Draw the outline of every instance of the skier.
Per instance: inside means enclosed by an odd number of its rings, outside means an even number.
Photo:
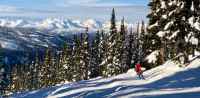
[[[145,79],[143,75],[143,72],[141,68],[141,64],[139,63],[138,62],[135,66],[135,70],[137,74],[140,79]]]

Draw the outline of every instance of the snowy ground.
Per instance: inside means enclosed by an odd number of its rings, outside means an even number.
[[[103,98],[139,98],[200,98],[200,59],[197,59],[192,62],[186,67],[185,68],[181,68],[177,65],[172,62],[168,62],[163,65],[148,71],[144,72],[144,76],[146,77],[146,80],[138,80],[137,76],[133,70],[128,71],[130,72],[113,77],[105,79],[103,78],[97,78],[90,80],[77,82],[75,83],[70,83],[54,87],[42,89],[40,90],[30,92],[26,92],[21,94],[16,94],[11,97],[16,98],[51,98]]]

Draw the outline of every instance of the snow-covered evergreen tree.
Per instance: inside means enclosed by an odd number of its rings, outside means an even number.
[[[146,30],[146,29],[144,21],[142,21],[140,32],[139,39],[139,51],[140,49],[139,54],[139,61],[142,62],[143,62],[146,56],[146,52],[147,48],[146,49],[146,44],[148,41],[146,38],[146,33],[147,35]]]
[[[102,29],[101,34],[100,49],[100,54],[102,58],[102,60],[100,64],[100,76],[107,76],[107,70],[108,72],[107,66],[108,60],[107,62],[108,58],[107,60],[109,50],[108,35],[109,34],[105,33]]]
[[[200,49],[200,8],[199,4],[200,6],[200,1],[198,0],[191,0],[192,2],[192,6],[191,4],[190,10],[192,11],[192,15],[188,20],[192,30],[191,31],[190,39],[189,40],[191,45],[190,49],[191,48],[193,56],[196,55],[197,50],[199,53]]]
[[[184,58],[183,62],[186,63],[188,60],[188,56],[190,55],[193,48],[189,47],[196,46],[197,46],[199,37],[198,39],[199,32],[198,27],[199,29],[199,23],[198,18],[200,17],[196,15],[195,8],[196,10],[198,9],[197,5],[196,8],[194,5],[194,1],[198,4],[197,0],[168,0],[169,1],[163,0],[153,0],[150,4],[151,10],[152,10],[150,14],[149,15],[150,20],[148,30],[148,39],[149,37],[151,42],[150,49],[151,49],[150,53],[155,53],[156,50],[158,53],[157,58],[161,58],[159,59],[153,63],[158,64],[159,64],[168,59],[173,57],[182,55]],[[160,47],[155,47],[158,46]]]
[[[12,81],[10,85],[9,84],[9,88],[12,92],[16,92],[20,90],[20,85],[21,87],[20,82],[20,78],[22,77],[19,76],[20,72],[20,70],[19,65],[14,65],[16,66],[13,66],[11,73],[12,80],[10,81]],[[23,79],[21,79],[21,80],[22,80]]]
[[[69,44],[65,43],[63,49],[62,48],[62,53],[60,55],[60,63],[58,67],[58,71],[60,72],[57,72],[59,77],[59,79],[61,82],[68,81],[72,81],[73,79],[72,80],[73,76],[73,60],[72,53],[72,49]]]
[[[82,50],[81,48],[81,54],[83,61],[82,59],[83,63],[82,61],[83,70],[82,68],[83,72],[83,78],[84,80],[88,80],[89,78],[89,67],[90,63],[89,65],[90,61],[90,46],[89,39],[88,28],[87,26],[85,33],[83,33],[83,37],[81,43],[82,47],[81,45]]]
[[[102,40],[101,36],[100,31],[97,31],[96,36],[95,34],[95,38],[92,43],[91,50],[90,55],[91,53],[90,58],[90,67],[89,65],[90,69],[89,67],[90,71],[90,78],[92,78],[100,76],[101,72],[100,71],[100,64],[102,61],[101,49],[100,45],[101,47],[100,43]]]
[[[138,22],[136,31],[134,35],[134,44],[133,42],[134,50],[134,56],[133,54],[134,58],[133,56],[134,62],[135,63],[136,63],[141,59],[140,54],[141,50],[141,46],[142,46],[140,42],[141,41],[140,38],[141,32],[140,31],[141,27],[140,29],[140,23]]]
[[[133,50],[134,37],[133,28],[131,28],[129,32],[128,39],[128,45],[126,46],[127,52],[126,66],[127,64],[128,66],[128,68],[127,69],[131,68],[131,64],[133,63],[132,56],[133,58],[133,54],[134,48]]]
[[[6,67],[3,62],[3,56],[1,46],[0,47],[0,95],[1,95],[5,94],[5,90],[9,83],[7,82],[9,82],[8,79],[8,73],[6,73]]]
[[[38,79],[35,78],[35,73],[36,75],[35,70],[36,72],[35,68],[36,70],[35,63],[36,62],[32,61],[28,68],[27,72],[26,73],[26,79],[27,83],[25,83],[27,87],[26,89],[30,90],[34,90],[34,86],[38,84],[34,81]]]
[[[119,56],[120,70],[121,68],[120,73],[126,72],[128,70],[128,66],[129,66],[131,65],[127,65],[126,60],[127,62],[128,56],[128,48],[127,50],[128,41],[126,37],[127,37],[128,33],[128,31],[125,25],[125,20],[123,16],[123,19],[121,21],[120,32],[119,32],[117,40],[118,42],[117,41],[118,46],[117,46],[119,53],[119,54],[118,58]]]
[[[83,63],[82,65],[83,61],[82,51],[81,53],[82,49],[82,46],[81,41],[82,37],[81,39],[78,35],[74,35],[74,39],[73,50],[73,55],[72,53],[73,57],[73,62],[72,60],[73,64],[72,67],[73,65],[73,73],[72,71],[73,77],[73,81],[78,81],[83,80]]]
[[[37,50],[35,57],[34,65],[33,70],[33,74],[32,72],[33,76],[33,79],[32,77],[33,81],[33,85],[32,83],[33,86],[33,89],[37,89],[40,88],[40,84],[39,79],[40,75],[39,77],[40,66],[41,66],[39,53]]]
[[[5,87],[4,88],[5,84],[5,79],[4,75],[5,71],[5,67],[2,63],[1,61],[0,68],[0,90],[1,90],[0,94],[2,94]]]
[[[150,65],[152,66],[152,67],[156,65],[159,65],[163,63],[164,61],[162,54],[164,53],[162,53],[163,47],[163,43],[161,43],[161,39],[160,38],[157,34],[158,32],[162,30],[163,26],[163,23],[165,23],[165,21],[161,21],[162,19],[166,19],[167,16],[163,13],[166,12],[166,8],[165,4],[167,1],[165,2],[161,0],[152,0],[149,4],[149,5],[151,9],[151,11],[149,15],[148,14],[149,21],[149,25],[147,30],[148,34],[146,35],[146,39],[150,41],[145,44],[148,46],[146,46],[148,50],[146,51],[148,55],[149,54],[152,55],[157,54],[154,56],[158,58],[153,60],[148,60],[148,63],[154,63]]]
[[[40,79],[41,87],[46,87],[50,86],[54,84],[53,81],[54,77],[55,79],[54,75],[55,73],[54,72],[54,68],[53,63],[54,65],[53,59],[53,55],[51,50],[49,49],[51,48],[47,48],[45,55],[44,61],[40,68]]]
[[[116,18],[115,14],[115,10],[113,8],[112,13],[111,22],[110,31],[108,37],[107,44],[108,42],[108,51],[105,52],[108,52],[104,54],[108,54],[107,55],[106,59],[105,57],[102,63],[102,65],[105,65],[106,66],[106,70],[104,74],[106,76],[110,76],[114,75],[119,74],[121,69],[120,68],[120,53],[119,48],[120,50],[120,45],[117,45],[120,43],[118,43],[120,39],[119,38],[119,32],[117,32],[116,23],[116,19],[114,18]]]

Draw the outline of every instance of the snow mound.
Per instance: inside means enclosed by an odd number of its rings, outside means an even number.
[[[171,61],[169,61],[162,65],[152,69],[144,72],[144,77],[145,75],[146,80],[140,80],[137,76],[133,69],[129,70],[127,73],[112,77],[108,78],[103,78],[99,77],[94,79],[77,82],[73,83],[69,83],[59,86],[52,87],[38,90],[30,92],[26,92],[19,94],[15,94],[10,98],[73,98],[78,98],[82,97],[87,98],[122,98],[199,98],[200,94],[200,59],[197,59],[193,61],[186,67],[179,67],[179,65]]]

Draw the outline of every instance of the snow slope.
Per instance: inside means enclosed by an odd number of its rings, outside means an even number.
[[[46,88],[43,89],[30,92],[26,92],[19,94],[15,94],[11,97],[14,98],[73,98],[71,97],[78,98],[133,98],[200,98],[200,59],[198,58],[190,63],[187,67],[183,68],[179,67],[179,65],[174,63],[171,61],[169,61],[162,65],[153,69],[144,72],[144,76],[146,77],[146,80],[139,80],[134,70],[129,70],[127,73],[112,77],[105,79],[107,78],[101,78],[101,77],[85,81],[83,81],[72,83],[68,83],[63,85],[59,85],[54,87]]]

